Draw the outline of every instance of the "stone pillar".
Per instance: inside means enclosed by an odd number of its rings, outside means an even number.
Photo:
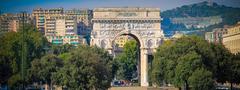
[[[108,48],[107,50],[109,54],[112,54],[110,55],[114,54],[114,52],[112,48]]]
[[[141,62],[141,86],[148,86],[149,85],[148,82],[148,63],[146,50],[142,49],[141,50],[141,60],[140,58]]]

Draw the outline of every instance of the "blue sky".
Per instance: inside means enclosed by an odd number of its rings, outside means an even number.
[[[156,7],[161,9],[162,11],[178,7],[185,5],[201,2],[205,1],[207,0],[0,0],[0,10],[1,10],[5,12],[10,12],[14,13],[22,11],[32,11],[33,8],[55,8],[62,7],[66,9],[77,8],[91,8],[89,9],[100,7]],[[218,4],[235,7],[240,7],[240,0],[213,0],[213,1],[218,3]]]

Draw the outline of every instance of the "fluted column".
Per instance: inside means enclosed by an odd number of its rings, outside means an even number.
[[[149,85],[148,82],[148,62],[146,50],[142,49],[141,50],[141,60],[140,58],[141,62],[141,86],[148,86]]]

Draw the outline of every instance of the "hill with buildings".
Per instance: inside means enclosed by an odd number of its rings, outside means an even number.
[[[224,26],[225,25],[231,25],[236,24],[239,20],[240,22],[240,8],[238,8],[228,7],[223,5],[219,5],[216,3],[203,2],[199,3],[190,5],[183,5],[185,6],[175,8],[175,9],[164,11],[161,14],[162,19],[163,17],[162,28],[165,32],[166,36],[171,36],[175,31],[179,31],[184,33],[191,34],[193,33],[200,34],[206,31],[210,31],[215,28],[220,28]]]

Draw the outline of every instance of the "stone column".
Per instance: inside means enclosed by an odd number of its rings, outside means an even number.
[[[148,86],[149,85],[148,82],[148,63],[146,50],[142,49],[141,50],[141,60],[140,58],[141,62],[141,86]]]
[[[109,54],[112,54],[110,55],[114,54],[114,52],[112,48],[108,48],[107,50]]]

